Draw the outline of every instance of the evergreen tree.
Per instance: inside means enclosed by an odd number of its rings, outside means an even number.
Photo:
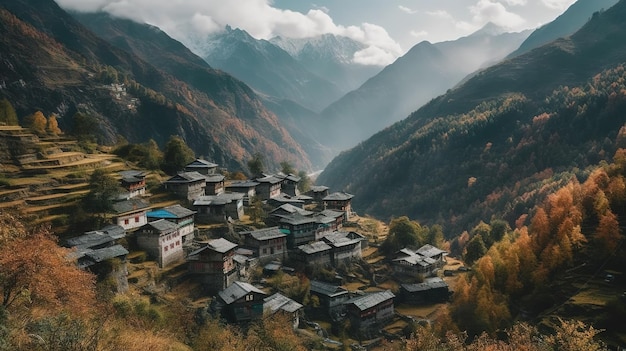
[[[172,135],[165,146],[163,164],[162,169],[169,174],[174,174],[178,171],[182,170],[185,166],[194,160],[196,154],[187,145],[183,139],[180,136]]]

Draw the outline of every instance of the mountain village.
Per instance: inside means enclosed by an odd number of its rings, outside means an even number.
[[[299,190],[300,178],[293,174],[262,174],[247,180],[226,180],[217,164],[197,158],[174,176],[164,178],[152,191],[148,190],[149,172],[131,168],[127,162],[111,168],[113,161],[102,154],[85,154],[69,151],[72,141],[42,140],[22,127],[2,126],[0,136],[10,148],[26,150],[37,148],[41,152],[21,155],[16,166],[21,178],[27,178],[26,174],[43,173],[61,169],[70,171],[80,168],[87,172],[108,167],[119,183],[119,191],[113,198],[112,211],[105,215],[108,223],[95,230],[70,235],[61,243],[72,249],[70,257],[80,268],[95,273],[100,281],[111,279],[116,293],[128,293],[139,281],[136,263],[154,262],[154,275],[166,277],[143,292],[171,289],[185,281],[200,285],[201,296],[209,297],[206,304],[207,311],[229,323],[244,327],[251,322],[275,313],[288,314],[294,328],[314,328],[332,344],[327,330],[348,321],[353,339],[374,340],[384,335],[393,339],[394,334],[385,330],[385,326],[428,317],[401,313],[394,307],[399,303],[409,306],[427,306],[448,301],[451,293],[447,281],[457,272],[445,269],[447,252],[430,245],[403,249],[388,259],[377,254],[378,241],[362,233],[359,216],[351,208],[352,195],[341,191],[333,192],[324,185],[315,185],[303,194]],[[307,281],[304,302],[272,287],[267,282],[277,275],[286,275],[298,281]],[[25,210],[35,203],[32,199],[18,200],[13,189],[2,190],[4,207]],[[251,222],[248,212],[255,211],[255,206],[261,206],[263,215]],[[59,196],[37,196],[60,202]],[[9,170],[8,157],[3,157],[3,166]],[[34,186],[22,185],[22,194]],[[173,199],[166,202],[158,201],[163,196]],[[57,189],[69,186],[56,184]],[[317,321],[327,325],[323,329]]]

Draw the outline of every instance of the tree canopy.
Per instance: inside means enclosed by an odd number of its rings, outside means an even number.
[[[194,160],[195,156],[194,151],[190,148],[180,136],[172,135],[165,146],[163,158],[163,164],[162,169],[169,174],[174,174],[179,171],[180,171],[188,164]]]

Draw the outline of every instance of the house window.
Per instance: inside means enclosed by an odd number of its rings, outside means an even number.
[[[180,241],[176,241],[176,246],[179,246],[180,245]]]
[[[166,252],[168,251],[168,247],[166,245],[164,248],[165,253]]]
[[[139,223],[140,220],[138,215],[137,217],[136,215],[135,219],[135,223]]]
[[[129,219],[125,219],[124,222],[124,224],[128,225],[129,223]]]
[[[282,250],[282,245],[278,245],[277,248],[278,250]]]
[[[252,301],[253,299],[253,295],[251,294],[247,295],[246,294],[245,301]]]
[[[262,250],[263,254],[266,254],[267,253],[267,249],[265,248]]]
[[[173,243],[171,243],[170,246],[171,249],[174,249],[175,244]]]

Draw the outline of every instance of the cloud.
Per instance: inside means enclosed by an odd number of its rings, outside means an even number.
[[[507,10],[505,6],[498,2],[494,2],[490,0],[480,0],[474,5],[470,6],[470,11],[473,16],[473,21],[477,23],[482,23],[491,22],[499,26],[506,28],[513,28],[521,26],[526,21],[520,16]]]
[[[508,5],[515,6],[523,6],[527,4],[527,0],[505,0],[505,1]]]
[[[417,11],[401,5],[398,6],[398,7],[401,11],[406,13],[409,14],[413,14],[417,13]]]
[[[419,31],[411,30],[410,33],[411,36],[417,38],[422,38],[428,36],[429,33],[428,32],[423,30],[421,31]]]
[[[95,12],[104,11],[116,16],[154,25],[160,28],[174,38],[193,48],[193,41],[203,38],[212,33],[223,30],[227,25],[244,30],[257,39],[269,39],[275,36],[290,38],[307,38],[329,33],[346,36],[370,46],[359,55],[360,62],[383,62],[383,57],[388,57],[386,65],[404,53],[399,44],[391,38],[383,27],[367,23],[356,26],[343,26],[335,24],[327,9],[319,6],[304,13],[272,7],[272,0],[239,0],[235,1],[213,0],[185,0],[183,7],[180,1],[162,0],[56,0],[61,7],[82,12]],[[366,59],[371,55],[377,59]]]
[[[369,46],[369,47],[360,51],[356,52],[353,59],[355,63],[366,65],[371,65],[384,66],[389,64],[393,62],[397,57],[395,57],[388,52],[377,47],[373,46]]]
[[[447,11],[443,10],[437,10],[435,11],[427,11],[426,13],[431,16],[436,18],[452,20],[453,18]]]
[[[542,3],[547,7],[551,9],[561,10],[561,11],[566,9],[572,4],[577,1],[575,0],[541,0]]]

